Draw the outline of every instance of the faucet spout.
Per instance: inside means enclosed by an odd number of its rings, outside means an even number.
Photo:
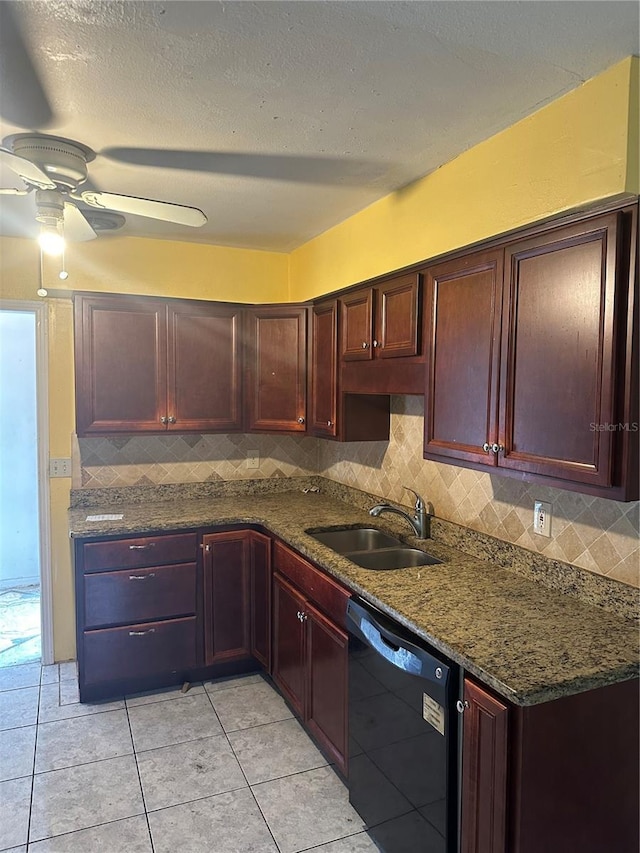
[[[411,526],[414,531],[416,536],[422,539],[428,538],[429,533],[428,526],[429,515],[427,513],[424,500],[416,493],[409,489],[407,491],[412,491],[416,499],[415,508],[415,512],[413,516],[406,512],[390,504],[384,502],[376,505],[369,510],[369,514],[374,517],[377,517],[384,513],[389,513],[396,514],[405,519]]]

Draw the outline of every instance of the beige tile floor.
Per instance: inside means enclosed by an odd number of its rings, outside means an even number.
[[[296,720],[269,680],[258,674],[193,686],[186,695],[175,689],[129,696],[107,703],[79,704],[75,663],[46,666],[34,663],[0,669],[0,850],[15,853],[223,853],[373,853],[378,849],[363,830],[362,821],[349,804],[346,788]]]

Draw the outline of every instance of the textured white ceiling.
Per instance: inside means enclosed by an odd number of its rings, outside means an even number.
[[[56,117],[48,127],[30,128],[79,140],[98,152],[89,174],[99,189],[198,206],[210,220],[201,230],[130,216],[122,233],[288,251],[392,191],[425,174],[638,49],[638,4],[634,2],[362,2],[187,2],[126,2],[90,0],[23,1],[15,4],[23,35]],[[0,231],[15,234],[34,233],[32,198],[0,197]],[[142,147],[170,151],[144,155],[113,150]],[[5,122],[0,128],[2,137],[26,128]],[[15,186],[13,174],[0,171],[0,186]],[[16,97],[0,84],[0,96]]]

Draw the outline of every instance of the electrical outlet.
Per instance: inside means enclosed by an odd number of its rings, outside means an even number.
[[[72,476],[71,471],[71,458],[50,458],[49,471],[49,478],[69,478]]]
[[[246,467],[250,469],[255,469],[259,468],[260,462],[260,458],[258,450],[253,449],[247,451]]]
[[[535,501],[534,504],[533,530],[536,534],[547,537],[551,537],[551,527],[552,509],[550,503],[541,501]]]

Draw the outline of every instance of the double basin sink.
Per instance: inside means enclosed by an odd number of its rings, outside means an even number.
[[[384,570],[440,564],[442,561],[420,550],[405,545],[401,540],[374,528],[363,528],[335,529],[320,531],[307,530],[307,533],[320,542],[361,567],[372,570]]]

